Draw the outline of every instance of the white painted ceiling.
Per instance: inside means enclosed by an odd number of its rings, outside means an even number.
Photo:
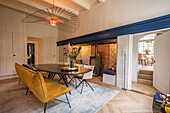
[[[52,7],[53,5],[53,0],[0,0],[0,5],[1,5],[12,8],[16,10],[18,10],[26,13],[31,14],[36,11],[42,9],[49,8],[47,7]],[[82,12],[85,11],[90,10],[90,8],[96,6],[96,5],[104,3],[105,0],[54,0],[54,6],[63,8],[67,9],[71,11],[77,15]]]

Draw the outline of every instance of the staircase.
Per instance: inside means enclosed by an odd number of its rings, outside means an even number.
[[[147,70],[139,70],[138,74],[138,78],[137,82],[142,84],[151,85],[152,87],[153,83],[153,71]]]

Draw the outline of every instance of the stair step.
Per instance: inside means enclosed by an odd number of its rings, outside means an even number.
[[[138,77],[138,81],[136,82],[143,84],[151,85],[152,86],[153,85],[153,81],[152,80],[140,79]]]
[[[139,80],[140,79],[153,80],[153,75],[140,74],[138,76]]]
[[[153,75],[153,71],[143,70],[139,70],[139,74],[144,74],[149,75]]]

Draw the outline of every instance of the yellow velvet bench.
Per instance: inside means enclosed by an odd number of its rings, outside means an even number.
[[[54,81],[46,78],[43,78],[42,74],[38,72],[36,72],[27,68],[16,63],[15,66],[16,71],[21,80],[25,83],[27,87],[28,87],[26,91],[26,96],[29,88],[29,91],[30,89],[32,93],[43,103],[44,103],[44,113],[46,112],[47,102],[48,102],[54,99],[57,98],[58,97],[65,94],[67,100],[67,104],[68,102],[70,109],[71,107],[71,106],[69,102],[68,98],[66,94],[67,92],[71,91],[71,89],[62,85],[61,85]]]

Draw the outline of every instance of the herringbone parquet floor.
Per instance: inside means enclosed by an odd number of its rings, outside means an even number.
[[[141,92],[148,94],[149,94],[149,96],[142,94],[131,91],[127,91],[121,90],[121,89],[111,85],[106,84],[101,82],[101,77],[94,77],[92,81],[91,79],[90,81],[103,86],[118,90],[121,92],[119,93],[114,97],[97,112],[98,113],[153,113],[152,108],[152,104],[153,98],[152,96],[156,93],[154,92],[158,91],[151,86],[141,84],[137,83],[132,83],[132,89]]]

